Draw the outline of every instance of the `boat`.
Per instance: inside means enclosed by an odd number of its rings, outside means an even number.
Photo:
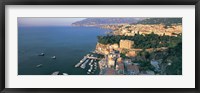
[[[91,54],[87,54],[86,57],[89,57],[90,55]]]
[[[88,72],[91,72],[92,70],[93,69],[89,69]]]
[[[93,65],[90,65],[90,69],[89,67],[88,72],[91,72],[93,69]]]
[[[52,75],[58,75],[59,73],[59,71],[56,71],[51,74]]]
[[[50,58],[55,59],[56,59],[56,56],[53,56]]]
[[[87,74],[90,74],[90,72],[87,72]]]
[[[63,73],[63,75],[69,75],[67,73]]]
[[[43,65],[41,64],[40,64],[35,67],[41,67]]]
[[[89,65],[91,66],[92,65],[90,61]]]
[[[44,56],[45,54],[46,53],[41,53],[37,56]]]
[[[96,70],[97,68],[98,67],[93,68]]]
[[[91,60],[89,64],[91,66],[93,62],[93,60]]]

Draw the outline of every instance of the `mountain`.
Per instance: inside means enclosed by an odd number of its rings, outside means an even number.
[[[126,24],[133,23],[137,23],[137,22],[142,20],[146,18],[88,18],[86,19],[72,23],[73,26],[96,26],[100,25],[113,24],[119,24],[128,23]]]
[[[171,26],[173,24],[182,24],[182,18],[148,18],[137,22],[137,24],[163,24],[167,26]],[[133,24],[135,24],[134,22]]]

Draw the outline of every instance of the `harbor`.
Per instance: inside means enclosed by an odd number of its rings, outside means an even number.
[[[97,67],[98,68],[97,62],[98,64],[98,60],[100,60],[100,58],[96,57],[96,56],[95,52],[90,53],[92,54],[87,54],[87,55],[83,57],[84,58],[80,60],[80,62],[75,65],[76,68],[80,68],[86,70],[87,74],[89,75],[93,75],[98,73],[97,69],[98,71]]]
[[[89,52],[87,55],[86,55],[73,67],[78,68],[79,68],[83,70],[84,72],[85,70],[85,74],[90,75],[94,75],[99,73],[98,70],[98,65],[97,65],[99,60],[101,60],[101,58],[98,58],[98,56],[99,54],[94,51]],[[62,72],[61,73],[58,69],[58,71],[55,71],[50,74],[52,75],[69,75],[68,73]],[[43,67],[43,64],[40,64],[36,65],[36,69],[37,68]],[[43,53],[38,54],[38,56],[45,56],[45,53],[41,52]],[[49,58],[53,59],[56,59],[56,56],[52,56]]]

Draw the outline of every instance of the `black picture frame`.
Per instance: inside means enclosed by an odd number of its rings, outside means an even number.
[[[87,93],[88,92],[93,93],[91,92],[102,93],[100,92],[109,93],[115,92],[118,93],[200,93],[200,88],[199,84],[200,84],[199,80],[200,76],[199,52],[199,40],[200,32],[199,34],[200,28],[200,0],[1,0],[0,3],[0,25],[1,33],[0,31],[1,36],[0,41],[0,51],[1,49],[0,56],[0,89],[1,93],[52,93],[72,93],[83,92]],[[6,50],[5,43],[5,6],[7,5],[195,5],[195,83],[195,88],[138,88],[114,88],[116,89],[107,88],[101,89],[103,88],[95,88],[91,89],[87,88],[59,88],[5,88],[5,56],[5,48]]]

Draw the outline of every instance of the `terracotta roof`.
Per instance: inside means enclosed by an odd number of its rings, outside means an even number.
[[[127,70],[130,71],[139,71],[139,67],[135,65],[134,65],[130,64],[132,65],[127,65]]]
[[[120,70],[124,70],[124,64],[123,63],[119,63],[118,66],[119,66],[118,69]]]
[[[106,70],[105,75],[115,75],[116,73],[116,72],[113,68],[109,68],[107,69]]]

